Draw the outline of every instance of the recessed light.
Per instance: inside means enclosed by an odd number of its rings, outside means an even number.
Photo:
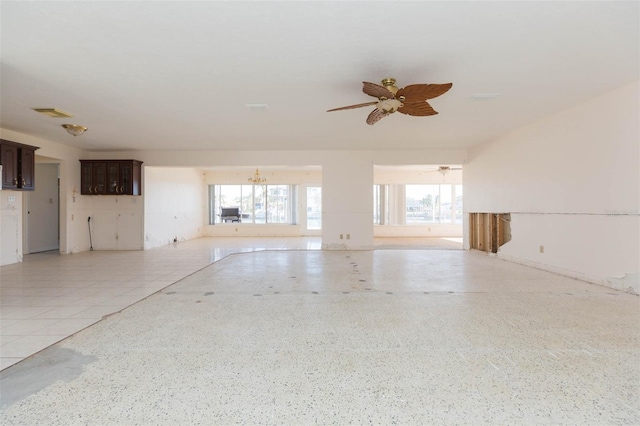
[[[479,101],[494,100],[500,96],[501,96],[501,93],[479,93],[477,94],[473,94],[470,99],[473,100]]]
[[[58,118],[70,118],[74,116],[74,115],[63,111],[56,108],[31,108],[35,111],[46,115],[51,117]]]
[[[246,106],[248,109],[257,111],[258,110],[266,110],[268,109],[268,105],[263,103],[251,103],[249,104],[245,104],[245,108]]]

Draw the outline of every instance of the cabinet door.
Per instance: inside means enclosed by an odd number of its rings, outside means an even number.
[[[107,178],[107,195],[119,195],[121,192],[121,188],[120,167],[119,163],[115,162],[106,162]]]
[[[20,175],[18,181],[18,185],[24,190],[35,190],[35,181],[34,177],[35,169],[35,150],[26,148],[20,148],[21,154],[19,160],[20,165],[19,169],[20,171]]]
[[[120,168],[121,186],[121,193],[129,195],[133,195],[133,184],[132,186],[133,178],[133,164],[130,162],[124,162],[119,164]]]
[[[93,193],[100,195],[108,194],[107,189],[107,164],[103,162],[98,163],[93,163]]]
[[[2,164],[2,188],[7,189],[16,189],[18,186],[18,146],[2,144],[0,147],[1,150],[0,155],[0,160]]]
[[[92,163],[86,163],[82,162],[81,165],[81,195],[93,195],[93,167]]]

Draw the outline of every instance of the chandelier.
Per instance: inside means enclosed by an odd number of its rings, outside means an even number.
[[[258,169],[257,168],[254,174],[251,178],[248,179],[248,181],[254,184],[257,184],[266,183],[266,178],[261,178],[260,174]]]

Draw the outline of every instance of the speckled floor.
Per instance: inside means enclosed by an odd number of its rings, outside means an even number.
[[[543,424],[592,425],[640,424],[640,297],[503,261],[485,255],[457,250],[379,250],[362,252],[266,251],[231,255],[194,274],[3,371],[0,375],[2,425],[88,425],[365,424],[489,424],[520,425]]]
[[[321,246],[321,237],[265,238],[219,238],[205,237],[142,251],[95,251],[64,255],[54,252],[39,253],[25,256],[23,262],[0,267],[0,371],[73,334],[131,305],[230,254],[264,250],[298,249],[303,250],[319,250]],[[437,247],[450,242],[424,238],[414,243],[424,247]],[[402,239],[395,242],[391,238],[391,244],[407,244]]]

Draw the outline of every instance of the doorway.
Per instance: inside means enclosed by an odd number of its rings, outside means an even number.
[[[35,163],[35,172],[37,182],[34,191],[25,191],[23,199],[24,206],[23,233],[23,254],[28,254],[54,250],[59,250],[59,213],[60,209],[59,196],[59,164],[47,163]]]

